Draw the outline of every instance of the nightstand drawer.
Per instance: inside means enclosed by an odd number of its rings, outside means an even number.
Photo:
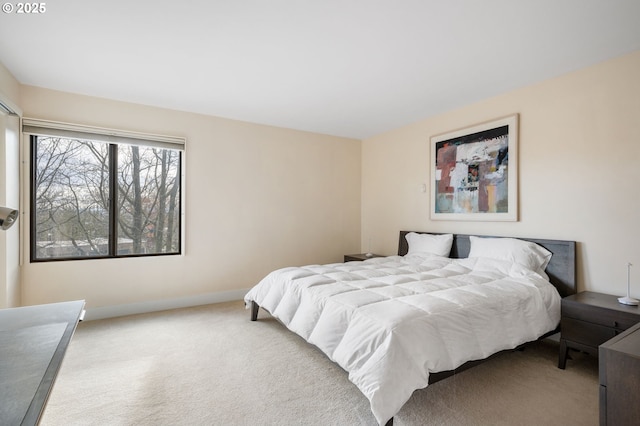
[[[620,331],[626,330],[640,321],[640,317],[636,314],[623,312],[581,304],[562,303],[562,318],[567,317],[588,322],[590,323],[618,329]]]
[[[596,348],[601,344],[616,336],[620,331],[612,327],[608,327],[574,319],[572,318],[562,317],[561,322],[561,330],[562,338],[573,342],[582,344]]]

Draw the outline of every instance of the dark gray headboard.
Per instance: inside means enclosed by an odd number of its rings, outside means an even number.
[[[515,237],[519,239],[536,243],[550,251],[553,255],[545,271],[549,277],[551,282],[558,290],[559,294],[563,297],[576,293],[576,245],[575,241],[554,240],[523,238]],[[450,258],[467,258],[470,250],[470,235],[454,234]],[[410,232],[423,233],[429,233],[418,231],[400,231],[398,250],[398,255],[404,256],[408,251],[408,244],[406,240],[405,235]]]

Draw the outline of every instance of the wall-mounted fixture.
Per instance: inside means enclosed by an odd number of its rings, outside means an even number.
[[[19,212],[17,210],[5,207],[0,207],[0,229],[5,230],[9,229],[13,224],[17,221]]]

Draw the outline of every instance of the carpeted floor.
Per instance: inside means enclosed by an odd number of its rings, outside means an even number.
[[[317,350],[261,311],[258,322],[252,322],[241,301],[81,323],[73,339],[41,422],[42,426],[93,425],[376,425],[367,400],[349,380],[346,373]],[[416,392],[395,418],[395,425],[595,425],[598,421],[598,382],[597,359],[574,351],[565,371],[557,368],[558,344],[546,339],[528,346],[525,350],[505,353],[469,370]]]

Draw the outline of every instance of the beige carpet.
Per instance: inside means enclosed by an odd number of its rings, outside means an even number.
[[[42,425],[370,425],[376,424],[366,399],[348,379],[347,374],[316,349],[261,311],[259,322],[252,322],[241,301],[81,323],[70,346],[43,417]],[[395,418],[396,425],[598,425],[598,392],[597,359],[574,351],[565,371],[557,368],[557,342],[541,341],[520,351],[506,353],[464,372],[416,392]]]

